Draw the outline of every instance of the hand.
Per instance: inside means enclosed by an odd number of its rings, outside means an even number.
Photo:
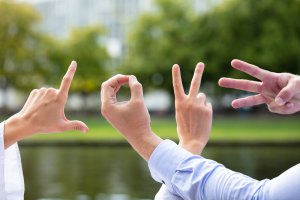
[[[19,140],[32,135],[39,133],[50,133],[67,131],[72,130],[78,130],[83,132],[87,132],[88,128],[83,122],[79,121],[71,121],[67,119],[64,112],[64,108],[68,98],[68,93],[74,74],[75,74],[77,65],[75,61],[73,61],[70,66],[66,74],[63,79],[61,84],[60,89],[48,88],[42,88],[38,90],[36,89],[32,91],[27,100],[24,106],[21,111],[10,118],[5,122],[5,144],[9,146]]]
[[[181,80],[180,69],[178,65],[174,65],[172,71],[173,79],[173,83],[175,98],[176,118],[177,126],[177,130],[179,137],[180,141],[180,145],[188,151],[194,154],[200,154],[208,142],[209,136],[211,132],[212,120],[212,105],[206,101],[206,96],[202,93],[198,93],[200,87],[202,75],[204,70],[204,63],[200,63],[196,65],[195,72],[191,84],[190,90],[188,95],[185,94]]]
[[[152,131],[150,125],[150,116],[148,111],[145,105],[143,97],[143,89],[141,84],[137,80],[135,76],[120,75],[116,75],[108,80],[102,84],[101,95],[102,106],[101,109],[102,114],[107,120],[113,126],[124,136],[137,152],[147,160],[149,159],[153,151],[156,147],[161,141]],[[131,92],[131,100],[123,102],[118,102],[116,95],[120,88],[123,84],[128,84],[130,88]]]
[[[242,61],[238,60],[233,60],[231,64],[235,69],[242,71],[260,80],[260,81],[241,80],[237,79],[225,78],[221,78],[219,81],[219,85],[222,87],[237,89],[255,93],[259,93],[256,95],[254,95],[244,98],[237,99],[232,102],[232,106],[235,108],[239,108],[263,104],[267,104],[268,107],[271,112],[282,114],[291,114],[300,111],[300,76],[295,75],[287,73],[276,73],[265,70],[258,67]]]

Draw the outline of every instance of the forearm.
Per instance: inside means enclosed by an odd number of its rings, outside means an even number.
[[[161,143],[162,139],[156,135],[151,131],[147,131],[146,135],[142,133],[141,132],[140,137],[132,138],[126,138],[131,145],[139,155],[143,157],[146,161],[148,161],[154,150],[157,146]]]
[[[15,115],[11,117],[4,122],[4,145],[5,149],[17,142],[31,135],[31,130],[32,126],[30,124],[28,119],[25,119],[25,118],[18,115]]]

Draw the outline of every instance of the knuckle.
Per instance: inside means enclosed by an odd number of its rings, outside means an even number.
[[[136,105],[137,106],[145,105],[144,104],[144,99],[142,98],[133,98],[129,101],[132,103]]]
[[[135,104],[142,105],[144,105],[144,100],[141,98],[137,98],[135,99],[134,100]]]
[[[137,90],[142,89],[142,87],[141,83],[137,83],[139,82],[135,83],[132,85],[132,88]]]
[[[199,93],[198,96],[199,99],[206,99],[206,95],[203,93]]]
[[[274,112],[275,110],[275,106],[273,105],[268,105],[268,107],[269,111]]]
[[[102,89],[106,87],[107,83],[107,81],[106,81],[102,83],[101,86]]]
[[[210,116],[212,115],[213,111],[210,106],[206,106],[205,113]]]
[[[35,90],[32,90],[30,94],[36,94],[38,91],[38,89],[33,89]]]
[[[46,94],[56,94],[56,90],[53,88],[48,88],[46,92],[48,93]]]
[[[120,77],[125,76],[123,74],[119,73],[115,76],[118,77]]]

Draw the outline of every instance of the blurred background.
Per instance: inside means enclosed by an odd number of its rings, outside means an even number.
[[[177,140],[171,72],[172,65],[176,63],[181,66],[183,83],[187,91],[196,63],[201,61],[206,64],[201,91],[206,93],[214,108],[214,121],[211,139],[203,156],[225,164],[228,168],[241,172],[258,179],[272,178],[299,162],[300,152],[300,135],[299,114],[284,116],[270,114],[265,105],[236,110],[231,109],[231,101],[236,98],[250,95],[249,93],[219,88],[217,84],[218,79],[224,76],[239,78],[252,78],[231,68],[230,61],[236,57],[271,71],[300,74],[300,0],[277,1],[267,0],[133,0],[0,0],[0,112],[3,120],[21,109],[31,89],[47,86],[58,87],[63,76],[72,60],[77,60],[78,69],[73,82],[66,110],[69,118],[84,120],[91,130],[87,135],[73,132],[36,136],[20,142],[26,186],[25,199],[54,200],[70,199],[83,200],[102,199],[107,200],[152,199],[160,185],[152,180],[145,161],[140,158],[129,146],[126,142],[100,115],[100,99],[99,94],[101,83],[111,76],[120,73],[136,75],[144,87],[146,105],[151,113],[153,130],[163,138]],[[120,100],[128,99],[128,88],[124,87],[119,95]]]

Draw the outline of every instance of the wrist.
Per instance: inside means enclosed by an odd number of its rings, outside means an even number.
[[[29,120],[24,117],[18,114],[15,114],[4,122],[4,142],[5,148],[7,148],[13,144],[33,134],[34,133],[31,129],[32,125],[31,127]]]
[[[202,141],[195,140],[191,140],[186,142],[182,141],[179,142],[179,146],[180,146],[191,153],[195,155],[201,155],[203,150],[205,146],[206,145],[201,142]]]
[[[134,137],[130,139],[126,138],[133,148],[147,161],[149,160],[152,154],[155,149],[162,141],[163,140],[154,133],[150,130],[146,131],[147,132],[142,132]]]

